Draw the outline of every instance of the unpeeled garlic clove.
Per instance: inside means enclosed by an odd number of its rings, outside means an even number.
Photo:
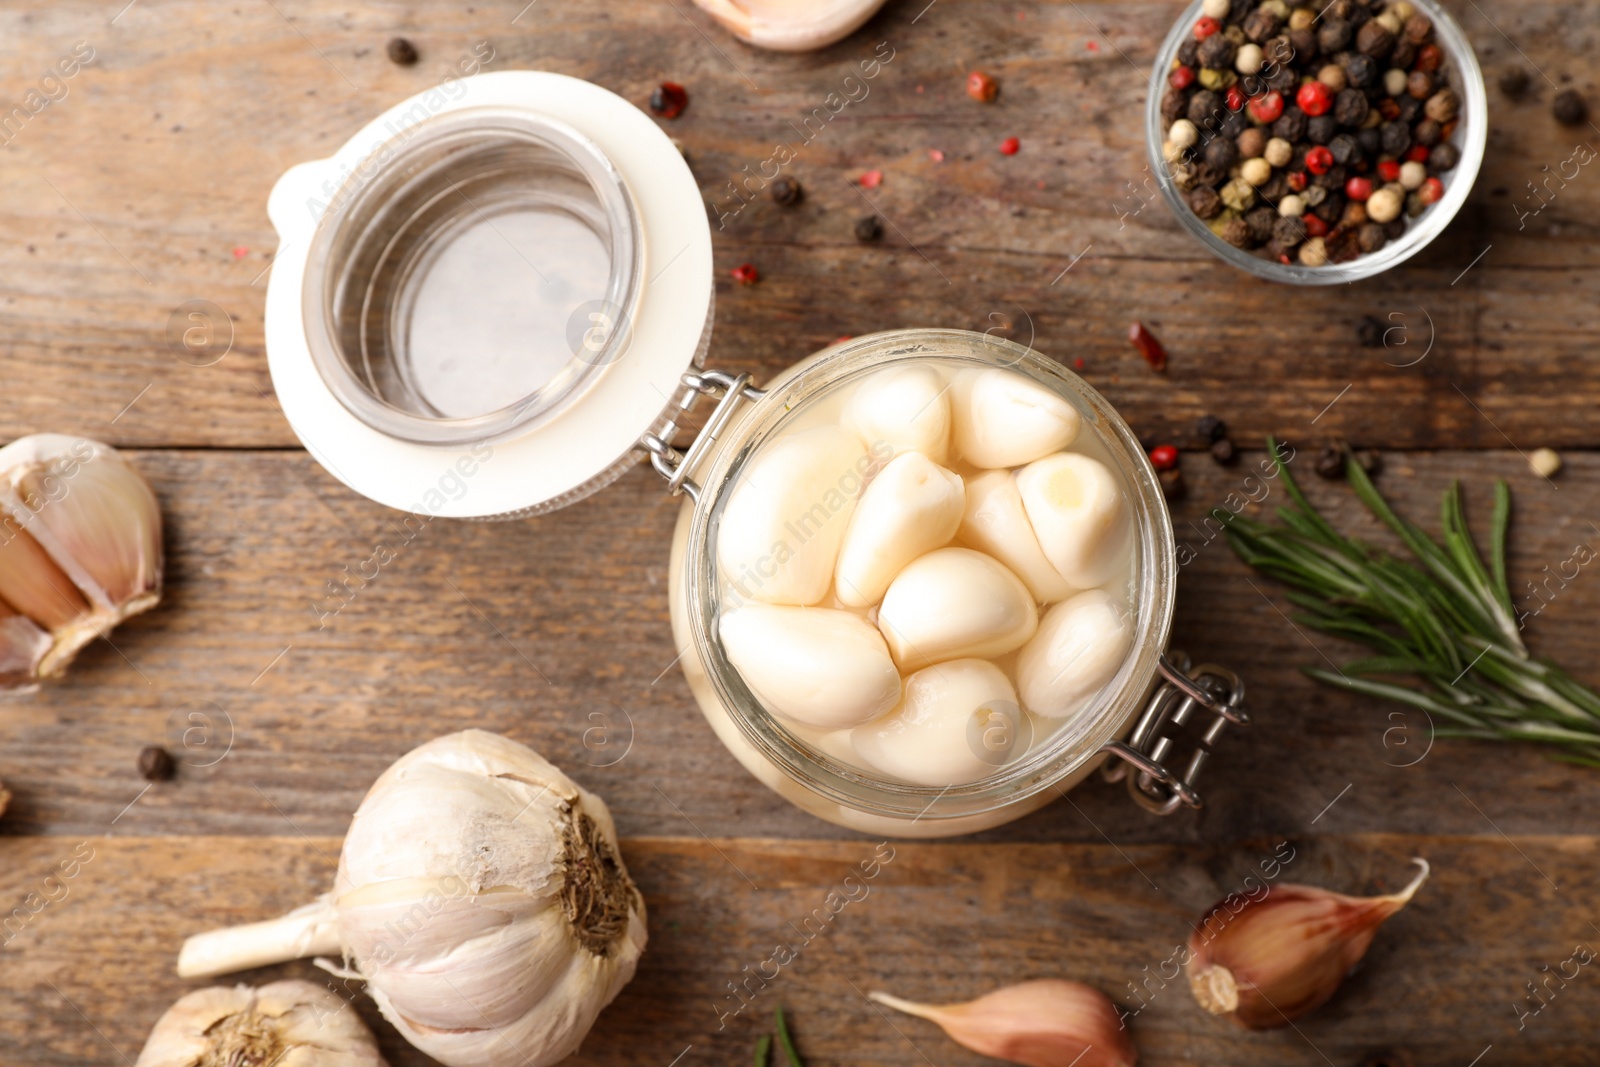
[[[885,0],[694,0],[739,38],[755,46],[780,51],[806,51],[822,48],[843,39],[868,21],[883,4]]]
[[[1250,1029],[1281,1028],[1325,1003],[1365,954],[1381,924],[1405,906],[1429,875],[1429,864],[1418,857],[1421,872],[1400,893],[1370,898],[1352,897],[1311,886],[1292,884],[1273,885],[1259,898],[1244,897],[1236,909],[1231,896],[1212,908],[1190,935],[1186,968],[1191,990],[1202,1007],[1214,1014],[1229,1015],[1237,1024]]]
[[[839,549],[874,460],[857,435],[837,426],[822,425],[789,434],[770,443],[744,470],[721,518],[717,536],[718,563],[739,597],[773,604],[808,605],[822,602],[832,582]]]
[[[896,662],[902,669],[913,670],[949,659],[995,657],[1015,650],[1032,636],[1037,626],[1037,610],[1026,585],[995,559],[971,549],[948,547],[923,555],[906,567],[891,583],[879,608],[878,622]]]
[[[0,607],[0,685],[21,686],[62,673],[79,649],[129,617],[155,605],[160,600],[163,563],[159,504],[145,480],[110,447],[87,439],[41,433],[0,448]]]
[[[882,636],[859,615],[835,609],[749,604],[722,616],[718,629],[728,658],[763,705],[776,714],[809,726],[832,729],[861,725],[887,712],[900,698],[901,679]]]
[[[1037,979],[1005,987],[966,1003],[940,1006],[915,1003],[875,991],[868,997],[889,1007],[937,1023],[956,1042],[981,1054],[1031,1067],[1135,1067],[1139,1055],[1114,1003],[1100,991],[1081,983],[1057,979]]]
[[[1065,581],[1082,590],[1100,585],[1112,576],[1121,560],[1127,537],[1125,498],[1115,478],[1100,461],[1077,453],[1058,453],[1029,464],[1016,474],[1017,485],[1025,510],[1045,556]]]
[[[1036,600],[1047,604],[1067,599],[1075,590],[1046,558],[1024,509],[1013,473],[1004,469],[984,472],[966,482],[965,509],[957,535],[969,546],[988,553],[1007,566],[1022,580]]]
[[[916,557],[949,543],[960,524],[964,505],[963,479],[914,451],[896,456],[869,484],[854,512],[839,554],[835,585],[837,598],[849,607],[863,608],[878,602],[896,575]]]
[[[889,367],[868,377],[857,386],[842,414],[843,421],[857,432],[863,440],[875,445],[881,441],[896,454],[911,451],[920,452],[937,464],[947,463],[951,421],[950,400],[944,376],[934,368],[925,366]]]
[[[1048,718],[1062,718],[1079,710],[1117,673],[1132,644],[1132,630],[1117,600],[1102,590],[1088,590],[1051,607],[1041,620],[1036,632],[1018,654],[1016,671],[1021,702],[1028,710]]]
[[[962,459],[979,468],[998,469],[1024,465],[1067,447],[1077,438],[1081,428],[1081,415],[1065,400],[1017,372],[998,368],[984,370],[959,372],[952,384],[951,399],[955,445]]]
[[[1014,689],[1002,670],[984,659],[951,660],[916,672],[905,679],[902,700],[888,716],[856,728],[850,736],[855,752],[873,768],[908,782],[931,786],[963,784],[984,778],[1006,762],[1019,743],[1023,720]]]
[[[285,980],[254,988],[246,986],[204,988],[187,994],[171,1006],[154,1027],[134,1067],[194,1067],[198,1065],[308,1067],[385,1067],[372,1035],[353,1007],[330,989],[300,980]]]

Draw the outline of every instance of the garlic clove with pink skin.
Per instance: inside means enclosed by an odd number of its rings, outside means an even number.
[[[822,48],[841,40],[864,24],[883,4],[885,0],[695,0],[696,4],[713,16],[739,38],[755,46],[778,51],[808,51]]]
[[[937,1023],[954,1041],[978,1053],[1030,1067],[1136,1067],[1138,1052],[1115,1004],[1100,991],[1081,983],[1058,979],[1037,979],[998,989],[967,1003],[948,1005],[924,1005],[874,991],[869,998],[894,1009]]]
[[[114,449],[94,441],[64,435],[42,434],[22,438],[0,449],[0,688],[28,686],[62,673],[80,649],[131,616],[152,608],[161,597],[163,563],[160,507],[148,484]]]
[[[1429,864],[1418,857],[1421,871],[1408,886],[1396,894],[1367,898],[1352,897],[1311,886],[1292,884],[1274,885],[1260,898],[1245,898],[1236,910],[1226,898],[1207,913],[1189,939],[1186,970],[1194,997],[1210,1013],[1229,1016],[1242,1027],[1259,1030],[1286,1026],[1325,1003],[1366,953],[1381,924],[1404,907],[1429,875]]]

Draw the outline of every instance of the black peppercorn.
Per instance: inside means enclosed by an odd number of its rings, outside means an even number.
[[[1233,139],[1237,139],[1249,126],[1248,118],[1241,112],[1228,113],[1221,124],[1218,131],[1219,135]]]
[[[1303,139],[1306,135],[1308,116],[1296,106],[1288,106],[1272,126],[1272,135],[1294,144]]]
[[[1348,59],[1343,63],[1349,85],[1361,88],[1377,85],[1380,76],[1380,65],[1371,57],[1361,53],[1350,53]]]
[[[1286,98],[1292,95],[1299,82],[1299,74],[1290,66],[1284,64],[1276,68],[1266,79],[1266,83],[1269,88],[1284,94]]]
[[[803,191],[799,182],[788,178],[778,178],[772,185],[770,191],[771,198],[781,206],[792,206],[800,202],[803,197]]]
[[[1237,50],[1235,45],[1224,34],[1218,33],[1210,36],[1201,42],[1198,54],[1198,60],[1202,67],[1217,70],[1228,70],[1232,68]]]
[[[1419,70],[1414,70],[1407,76],[1406,92],[1411,96],[1424,101],[1433,93],[1435,86],[1435,79],[1427,72]]]
[[[1260,127],[1249,127],[1236,136],[1235,142],[1242,158],[1248,159],[1263,155],[1268,137],[1266,131]]]
[[[1327,146],[1338,164],[1346,166],[1361,161],[1363,154],[1356,138],[1348,134],[1339,134],[1330,140]]]
[[[1238,150],[1234,141],[1223,137],[1216,137],[1205,147],[1204,158],[1206,163],[1216,169],[1225,172],[1229,170],[1238,160]]]
[[[1438,174],[1446,172],[1454,168],[1460,161],[1460,150],[1453,144],[1449,142],[1443,142],[1433,148],[1430,152],[1427,162],[1428,169],[1431,173]]]
[[[1305,231],[1304,224],[1299,217],[1283,217],[1275,220],[1271,235],[1273,242],[1282,248],[1287,249],[1300,244],[1305,238]]]
[[[1335,98],[1333,113],[1338,124],[1345,127],[1357,128],[1364,122],[1370,110],[1370,105],[1365,93],[1358,89],[1347,88],[1338,92]]]
[[[1501,91],[1508,99],[1519,100],[1525,95],[1530,81],[1529,76],[1525,68],[1519,67],[1507,67],[1501,74],[1499,78],[1499,86]]]
[[[408,39],[401,37],[394,37],[387,43],[386,52],[389,59],[394,63],[401,66],[407,66],[414,65],[418,60],[419,56],[415,47]]]
[[[1386,27],[1376,20],[1363,23],[1355,36],[1356,47],[1361,53],[1376,59],[1384,58],[1392,52],[1395,42],[1395,35]]]
[[[1165,123],[1169,124],[1179,118],[1185,116],[1188,109],[1189,99],[1188,94],[1182,90],[1170,88],[1162,96],[1160,106],[1162,118]]]
[[[1187,118],[1198,128],[1202,130],[1213,128],[1218,120],[1215,116],[1222,105],[1222,98],[1214,91],[1202,89],[1194,93],[1188,104]]]
[[[1271,38],[1276,34],[1281,23],[1277,15],[1269,9],[1257,8],[1243,21],[1242,28],[1247,39],[1257,44],[1262,44]]]
[[[1245,249],[1253,247],[1253,237],[1250,226],[1241,217],[1235,217],[1227,221],[1223,229],[1222,237],[1228,243],[1238,248]]]
[[[1381,473],[1383,468],[1383,462],[1381,453],[1373,449],[1363,449],[1354,453],[1355,460],[1365,473],[1369,475],[1377,475]]]
[[[1391,68],[1405,70],[1412,66],[1416,59],[1418,46],[1408,39],[1402,37],[1396,41],[1388,59],[1388,63]]]
[[[1363,317],[1358,325],[1357,336],[1361,347],[1371,349],[1382,347],[1385,329],[1382,323],[1371,315]]]
[[[1216,189],[1209,185],[1196,185],[1187,191],[1186,198],[1191,209],[1197,217],[1206,220],[1214,218],[1222,209],[1220,197]]]
[[[1257,196],[1270,203],[1275,204],[1291,192],[1286,176],[1280,171],[1275,171],[1272,177],[1264,184],[1257,189]]]
[[[1318,454],[1314,467],[1315,473],[1326,479],[1333,480],[1343,477],[1345,469],[1345,458],[1343,450],[1337,446],[1330,444],[1322,448]]]
[[[1178,59],[1183,65],[1193,67],[1197,63],[1200,41],[1188,36],[1178,51]]]
[[[1212,415],[1207,414],[1196,421],[1196,430],[1202,440],[1209,442],[1215,442],[1225,437],[1227,433],[1227,428],[1224,421]]]
[[[1225,436],[1211,443],[1211,455],[1216,462],[1223,465],[1230,465],[1236,461],[1237,455],[1233,442]]]
[[[1326,145],[1337,132],[1338,124],[1336,118],[1330,114],[1324,114],[1308,119],[1305,137],[1314,144],[1321,145]]]
[[[1387,223],[1383,224],[1385,235],[1391,242],[1399,239],[1406,233],[1406,220],[1402,216]]]
[[[1322,174],[1312,174],[1309,184],[1328,190],[1331,196],[1335,191],[1343,189],[1346,182],[1347,172],[1343,165],[1335,165]]]
[[[175,762],[170,754],[163,748],[156,746],[147,746],[140,751],[137,762],[139,773],[147,780],[152,782],[167,781],[174,777],[176,770]]]
[[[1366,157],[1377,157],[1381,152],[1381,135],[1377,127],[1360,129],[1355,135],[1357,141]]]
[[[1346,20],[1334,17],[1324,19],[1318,31],[1318,42],[1320,50],[1325,53],[1337,53],[1348,47],[1351,41],[1352,31],[1350,23]]]
[[[1333,225],[1342,215],[1346,202],[1344,195],[1338,192],[1328,191],[1323,200],[1312,209],[1312,213],[1324,222]]]
[[[857,240],[863,242],[875,242],[882,236],[882,227],[877,215],[862,217],[855,225],[854,233]]]
[[[1272,207],[1262,206],[1249,211],[1244,217],[1250,232],[1253,245],[1258,246],[1273,238],[1275,224],[1280,221],[1276,211]]]
[[[1414,133],[1415,143],[1431,148],[1442,141],[1442,129],[1440,124],[1430,119],[1424,119],[1416,124]]]
[[[1552,107],[1552,112],[1557,121],[1564,125],[1576,125],[1582,123],[1588,116],[1588,106],[1584,97],[1575,89],[1566,89],[1556,95]]]
[[[1411,146],[1411,130],[1404,122],[1385,122],[1380,128],[1381,153],[1397,158],[1404,155]]]
[[[1415,13],[1404,22],[1403,31],[1405,39],[1419,45],[1426,43],[1432,34],[1433,28],[1431,20],[1426,16],[1420,13]]]
[[[1308,61],[1315,57],[1318,52],[1318,37],[1315,29],[1308,27],[1292,29],[1287,34],[1289,42],[1293,48],[1296,56],[1304,62]]]
[[[1408,124],[1413,124],[1423,117],[1426,102],[1407,95],[1398,99],[1397,104],[1399,108],[1399,120]]]
[[[1382,225],[1374,222],[1368,222],[1361,225],[1357,231],[1359,243],[1362,252],[1369,253],[1379,250],[1388,242]]]
[[[1173,501],[1181,499],[1186,495],[1186,488],[1180,468],[1176,467],[1159,472],[1158,477],[1164,497],[1167,501]]]

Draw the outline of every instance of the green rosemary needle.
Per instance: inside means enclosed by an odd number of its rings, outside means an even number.
[[[770,1059],[770,1051],[772,1040],[771,1035],[762,1035],[758,1041],[755,1053],[755,1067],[769,1067]]]
[[[1370,512],[1397,534],[1414,559],[1407,560],[1339,533],[1308,501],[1279,457],[1277,442],[1268,437],[1268,448],[1291,503],[1275,512],[1281,524],[1269,524],[1216,508],[1212,514],[1224,524],[1230,545],[1246,564],[1293,587],[1287,596],[1300,610],[1294,620],[1317,631],[1359,642],[1375,653],[1335,669],[1305,668],[1311,678],[1354,692],[1408,704],[1434,716],[1437,736],[1537,742],[1557,747],[1557,759],[1600,767],[1600,698],[1556,666],[1530,657],[1508,586],[1505,549],[1510,517],[1510,490],[1504,481],[1496,482],[1489,559],[1486,565],[1467,526],[1459,483],[1452,484],[1442,498],[1440,540],[1395,513],[1358,463],[1346,454],[1346,478]],[[1409,679],[1421,685],[1401,685],[1397,679]]]
[[[775,1008],[776,1025],[779,1042],[785,1053],[790,1067],[804,1067],[796,1049],[788,1028],[783,1010],[781,1005]]]

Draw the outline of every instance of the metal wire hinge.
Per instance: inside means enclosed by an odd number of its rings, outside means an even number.
[[[748,373],[735,376],[719,371],[685,373],[682,378],[685,389],[677,399],[679,412],[663,426],[660,433],[648,432],[640,439],[639,447],[648,454],[652,465],[668,483],[669,493],[674,496],[685,493],[698,503],[700,488],[688,476],[708,453],[731,421],[741,400],[755,401],[765,395],[764,391],[749,384],[751,377]],[[705,425],[686,450],[681,452],[671,443],[682,417],[691,411],[701,396],[717,397],[718,402]]]
[[[1187,656],[1175,652],[1175,661],[1164,654],[1157,659],[1162,680],[1126,741],[1109,741],[1100,751],[1120,758],[1101,769],[1107,781],[1127,780],[1130,794],[1144,809],[1159,815],[1171,814],[1181,806],[1199,809],[1203,802],[1193,786],[1219,737],[1229,724],[1246,725],[1251,721],[1243,708],[1244,684],[1235,672],[1212,664],[1201,664],[1191,670]],[[1213,716],[1181,776],[1169,769],[1165,762],[1174,744],[1170,733],[1187,725],[1198,708]]]

